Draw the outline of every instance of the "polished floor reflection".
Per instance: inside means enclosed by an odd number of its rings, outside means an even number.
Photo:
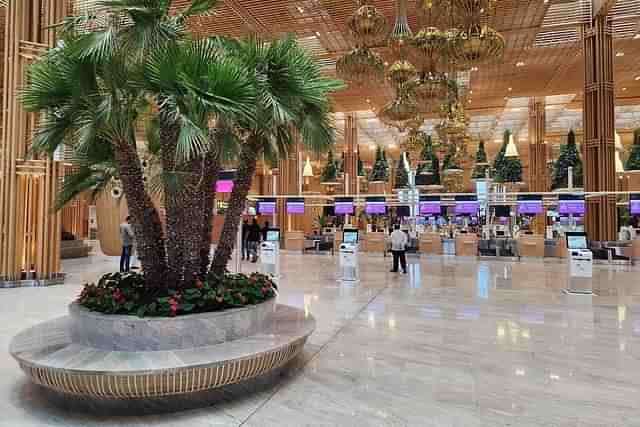
[[[640,267],[594,266],[594,278],[580,285],[591,285],[598,296],[567,296],[561,291],[569,286],[568,266],[560,262],[489,262],[441,257],[410,259],[409,275],[388,273],[390,259],[379,256],[360,257],[361,283],[346,285],[337,282],[337,258],[323,255],[283,255],[280,302],[303,308],[314,314],[319,324],[303,355],[279,385],[198,410],[160,416],[112,417],[68,413],[49,404],[38,390],[29,384],[7,352],[10,338],[21,329],[65,313],[67,304],[78,292],[81,284],[117,267],[117,260],[103,257],[65,262],[68,284],[50,288],[0,289],[0,376],[0,426],[252,426],[608,426],[640,426],[640,287]]]

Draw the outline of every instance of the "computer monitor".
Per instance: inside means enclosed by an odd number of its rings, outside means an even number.
[[[355,244],[358,243],[358,230],[354,229],[347,229],[343,231],[343,243]]]
[[[287,214],[305,214],[305,205],[304,198],[288,198],[286,201],[286,208]]]
[[[259,215],[272,215],[276,213],[276,199],[274,198],[272,199],[267,199],[259,200],[257,203],[257,210]]]
[[[568,232],[565,234],[567,247],[569,250],[582,249],[588,249],[587,241],[587,237],[586,233],[582,232]]]
[[[266,239],[266,241],[271,242],[279,242],[280,240],[280,229],[276,228],[271,228],[267,230]]]

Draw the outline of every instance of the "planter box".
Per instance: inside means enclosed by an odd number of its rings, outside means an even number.
[[[187,349],[214,345],[247,337],[253,335],[270,323],[275,312],[276,298],[269,300],[257,305],[215,312],[180,316],[173,318],[140,318],[136,316],[102,314],[90,311],[76,303],[69,305],[70,323],[70,335],[73,342],[92,348],[115,351],[155,351]]]

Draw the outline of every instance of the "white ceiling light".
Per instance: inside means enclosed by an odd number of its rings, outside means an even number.
[[[616,53],[616,57],[623,57],[625,55],[624,52],[620,52],[622,51]]]
[[[505,152],[505,157],[518,157],[519,155],[516,144],[515,145],[512,133],[509,137],[509,141]]]

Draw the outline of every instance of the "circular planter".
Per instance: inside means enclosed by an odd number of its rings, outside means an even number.
[[[10,342],[9,351],[32,382],[58,393],[101,401],[137,400],[145,404],[154,399],[180,395],[187,397],[261,377],[282,367],[298,355],[315,327],[315,319],[300,309],[278,304],[273,299],[258,305],[225,311],[166,318],[142,319],[130,316],[108,315],[91,312],[75,304],[70,304],[70,315],[42,323],[20,333]],[[203,400],[197,406],[207,405],[207,401]]]
[[[256,333],[271,322],[275,311],[275,297],[257,305],[215,312],[179,316],[174,318],[143,318],[125,315],[107,315],[91,311],[73,302],[69,307],[71,339],[75,342],[93,348],[117,351],[151,351],[176,350],[208,346],[247,337]]]

